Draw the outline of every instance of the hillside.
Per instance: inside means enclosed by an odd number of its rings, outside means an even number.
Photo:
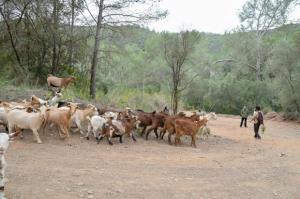
[[[249,65],[255,65],[253,41],[253,32],[234,32],[223,35],[208,33],[196,33],[200,35],[195,45],[185,64],[186,72],[183,82],[187,82],[196,74],[197,76],[189,86],[181,93],[180,107],[210,110],[222,113],[238,114],[243,104],[252,107],[256,104],[260,104],[266,111],[270,110],[290,112],[295,112],[299,103],[299,93],[289,93],[293,96],[293,100],[288,100],[284,97],[289,89],[282,86],[286,80],[282,79],[282,75],[275,76],[276,73],[286,73],[276,66],[280,64],[291,65],[293,76],[299,75],[299,67],[296,60],[292,63],[277,63],[281,60],[276,60],[277,53],[283,54],[278,48],[285,42],[293,52],[297,52],[299,48],[295,42],[299,38],[300,24],[291,24],[270,31],[263,41],[263,47],[262,82],[255,81],[255,74]],[[166,63],[162,46],[165,34],[176,36],[176,33],[158,33],[139,26],[117,26],[104,30],[101,48],[101,56],[97,70],[97,99],[104,103],[123,107],[127,106],[143,108],[147,110],[155,109],[170,104],[170,88],[171,78],[170,69]],[[6,32],[2,30],[0,42],[1,46],[0,53],[0,78],[4,84],[13,84],[17,85],[26,83],[27,85],[44,86],[46,76],[53,71],[51,56],[50,42],[45,44],[46,40],[38,41],[33,34],[31,38],[36,46],[27,48],[26,40],[20,42],[17,46],[18,50],[23,51],[21,58],[23,69],[18,67]],[[59,62],[55,69],[54,74],[62,76],[72,74],[78,77],[78,82],[73,89],[71,96],[84,99],[88,97],[91,58],[94,41],[92,34],[94,27],[75,27],[75,34],[78,40],[74,41],[74,59],[72,65],[68,64],[68,48],[61,48],[61,54]],[[293,87],[300,87],[298,82],[292,82]],[[273,92],[280,87],[281,92]],[[258,92],[257,87],[263,87]],[[292,57],[293,61],[299,57]],[[61,31],[60,36],[64,38]],[[2,25],[1,30],[5,29]]]

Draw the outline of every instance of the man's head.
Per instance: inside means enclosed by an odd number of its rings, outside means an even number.
[[[256,106],[255,109],[255,111],[260,111],[261,110],[260,106]]]

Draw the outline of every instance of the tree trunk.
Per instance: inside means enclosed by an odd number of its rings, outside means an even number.
[[[95,42],[93,54],[91,68],[90,88],[90,97],[93,99],[95,99],[96,89],[96,71],[98,60],[98,59],[100,52],[100,47],[101,33],[102,23],[103,15],[102,17],[103,11],[103,7],[104,0],[100,0],[98,16],[97,23],[96,33],[95,38]]]
[[[174,116],[176,114],[177,114],[178,109],[179,93],[178,87],[180,86],[180,77],[178,73],[180,73],[177,68],[179,66],[175,67],[174,66],[173,73],[173,88],[172,93],[171,104]]]
[[[177,115],[178,109],[178,105],[179,97],[178,93],[179,95],[178,89],[174,89],[172,97],[172,101],[171,99],[172,103],[172,106],[171,104],[173,111],[174,116],[176,113]]]
[[[8,19],[7,19],[2,9],[3,8],[0,8],[0,12],[6,25],[7,31],[9,35],[10,41],[12,47],[18,63],[19,67],[20,68],[18,68],[14,66],[13,67],[14,71],[20,74],[22,74],[26,71],[25,70],[21,62],[21,59],[19,53],[17,49],[17,47],[14,41],[13,35],[10,25],[8,21],[10,20]]]
[[[258,97],[260,86],[258,85],[261,80],[262,80],[261,75],[261,38],[259,32],[257,32],[256,35],[256,52],[257,50],[256,55],[256,71],[255,69],[256,75],[256,85],[255,102],[257,106],[259,102],[259,95]]]
[[[68,56],[69,54],[68,61],[69,65],[72,66],[73,66],[73,50],[74,34],[74,29],[75,13],[75,0],[72,0],[71,5],[71,23],[70,38],[69,51]]]
[[[57,0],[53,0],[53,30],[52,34],[53,40],[52,45],[52,66],[51,73],[54,75],[57,69],[57,46],[56,48],[57,42],[57,34],[58,19],[57,4]]]
[[[31,38],[30,38],[31,36],[28,17],[26,13],[25,12],[25,16],[26,16],[24,21],[26,32],[26,47],[27,63],[27,68],[29,69],[31,65],[31,52],[30,54],[31,48]]]
[[[259,34],[260,33],[257,33],[256,44],[257,53],[256,62],[256,81],[260,81],[262,80],[261,75],[261,62],[262,58],[261,45],[261,38]]]

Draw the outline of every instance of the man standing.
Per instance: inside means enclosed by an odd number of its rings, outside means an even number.
[[[241,121],[240,126],[241,128],[244,122],[244,127],[247,127],[247,119],[249,111],[245,105],[241,111],[240,116],[241,114]]]
[[[252,120],[250,121],[254,121],[254,128],[255,136],[253,136],[257,139],[261,139],[261,135],[260,137],[259,132],[260,125],[264,125],[263,113],[262,112],[260,106],[256,106],[253,116]]]

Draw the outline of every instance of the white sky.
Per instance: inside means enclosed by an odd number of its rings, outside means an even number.
[[[202,32],[223,33],[237,27],[239,24],[239,19],[238,14],[244,4],[247,0],[162,0],[161,4],[161,8],[166,9],[170,12],[166,19],[156,22],[149,24],[149,27],[157,31],[163,31],[165,30],[173,32],[177,32],[183,29],[195,29]],[[300,19],[300,8],[296,8],[298,9],[292,13],[292,19]]]

